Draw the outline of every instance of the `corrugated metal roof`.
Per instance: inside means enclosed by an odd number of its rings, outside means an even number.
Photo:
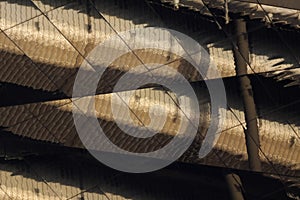
[[[93,162],[85,157],[72,154],[69,152],[60,152],[60,155],[55,155],[55,159],[51,160],[54,156],[48,155],[38,156],[34,158],[26,158],[23,160],[16,160],[3,162],[1,158],[0,169],[0,179],[1,183],[0,198],[3,200],[81,200],[104,200],[111,199],[115,200],[144,199],[158,199],[162,200],[171,199],[181,199],[188,198],[193,199],[202,197],[208,193],[207,189],[210,188],[204,186],[199,190],[199,184],[205,176],[197,175],[191,178],[191,174],[180,172],[184,178],[179,178],[178,174],[179,170],[164,170],[165,175],[158,173],[154,174],[142,175],[127,174],[118,172]],[[216,184],[213,189],[223,192],[225,190],[217,178],[211,181]],[[218,197],[223,194],[209,195]],[[191,181],[197,183],[191,185]]]
[[[292,9],[267,5],[262,3],[263,4],[259,4],[255,1],[252,3],[246,2],[242,2],[239,0],[228,0],[228,12],[235,14],[238,14],[242,16],[246,16],[252,19],[259,19],[265,22],[270,23],[271,19],[275,24],[282,25],[288,25],[295,28],[300,28],[300,10],[296,9]],[[217,9],[224,13],[224,18],[226,13],[225,6],[225,0],[180,0],[179,6],[188,8],[199,12],[204,15],[213,16],[208,9],[207,11],[207,7],[210,9]],[[160,0],[164,3],[169,3],[174,5],[174,0]]]
[[[160,123],[163,118],[163,112],[156,112],[151,114],[150,107],[158,104],[170,112],[163,126],[159,128],[158,140],[137,140],[125,135],[123,131],[115,125],[111,110],[111,106],[118,107],[122,104],[111,104],[112,94],[97,95],[95,104],[97,116],[102,129],[106,132],[111,141],[120,147],[133,152],[149,152],[160,148],[167,143],[177,131],[179,123],[188,119],[178,117],[177,115],[180,111],[165,92],[155,89],[144,89],[135,91],[132,101],[131,110],[135,113],[134,118],[135,124],[129,123],[127,118],[124,118],[124,112],[119,110],[117,118],[126,126],[129,132],[137,135],[142,131],[139,127],[139,120],[135,120],[137,115],[146,125],[150,123],[149,115],[151,115],[151,122]],[[2,115],[0,122],[0,126],[7,127],[6,130],[16,134],[34,139],[59,143],[66,146],[84,148],[77,134],[74,124],[72,113],[72,105],[69,100],[58,100],[53,101],[0,108]],[[203,134],[205,134],[210,120],[210,107],[205,95],[206,93],[199,88],[196,90],[198,94],[202,94],[203,102],[200,108],[201,112],[199,132],[193,144],[180,160],[189,163],[198,163],[224,167],[224,162],[227,167],[241,169],[248,169],[247,162],[247,155],[244,136],[244,130],[240,123],[245,121],[242,104],[235,93],[228,93],[229,103],[233,110],[223,109],[225,118],[222,127],[222,132],[214,148],[213,152],[217,153],[220,157],[213,153],[211,153],[203,159],[198,159],[198,151],[201,146]],[[259,120],[259,127],[262,152],[261,157],[264,172],[273,173],[274,167],[281,173],[287,175],[294,175],[299,172],[300,154],[299,155],[300,141],[297,137],[300,133],[298,116],[298,112],[290,109],[273,112],[274,107],[263,105],[257,105],[260,109],[260,113],[265,113]],[[100,144],[96,143],[95,147],[100,146],[104,148],[106,144]],[[84,126],[89,126],[88,119],[92,116],[87,115],[87,122]],[[92,147],[94,139],[89,138]],[[154,129],[159,124],[152,124]],[[269,165],[269,161],[273,162],[274,166]],[[272,112],[270,117],[267,113]],[[94,127],[90,127],[91,132]],[[290,125],[286,124],[288,120]]]
[[[72,94],[73,81],[77,71],[83,59],[72,45],[83,55],[87,55],[93,48],[97,44],[113,34],[113,30],[99,15],[96,10],[92,9],[87,13],[88,9],[77,2],[72,2],[65,6],[54,9],[57,5],[51,1],[36,1],[36,5],[43,11],[50,11],[46,14],[63,34],[61,35],[50,22],[35,9],[33,5],[23,1],[12,2],[1,1],[1,27],[4,31],[1,35],[1,66],[0,81],[8,82],[43,90],[54,91],[59,88],[68,95]],[[36,139],[61,143],[70,146],[81,146],[75,131],[69,105],[62,106],[71,100],[62,100],[53,102],[1,108],[3,115],[1,125],[6,127],[14,133]],[[275,37],[272,31],[264,29],[259,29],[250,33],[251,59],[251,67],[257,72],[265,72],[282,69],[282,70],[272,74],[289,73],[284,77],[293,78],[297,76],[290,76],[291,70],[283,70],[298,66],[298,60],[291,54],[286,46]],[[235,76],[234,63],[230,40],[223,35],[216,26],[198,22],[206,26],[198,32],[193,32],[182,27],[173,25],[177,29],[189,34],[205,47],[221,72],[223,77]],[[143,4],[123,9],[109,1],[97,1],[96,6],[104,16],[117,31],[123,31],[141,27],[154,26],[162,26],[162,21],[148,8]],[[279,122],[283,117],[282,112],[276,121],[261,119],[261,131],[265,138],[263,143],[269,156],[276,162],[292,165],[298,170],[299,156],[294,148],[298,148],[298,143],[286,152],[282,152],[276,147],[281,145],[290,146],[289,142],[294,133],[289,126]],[[242,128],[240,126],[235,129],[224,133],[220,138],[220,142],[216,148],[230,155],[242,155],[245,161],[246,157]],[[136,53],[147,62],[153,60],[162,63],[169,62],[168,55],[160,51],[152,52],[140,50]],[[128,55],[111,66],[113,73],[115,69],[114,78],[118,77],[120,71],[124,71],[125,64],[136,65],[136,59],[132,55]],[[300,55],[297,34],[292,33],[290,37],[285,38],[291,46],[296,57]],[[227,111],[227,120],[224,126],[228,128],[238,124],[233,115]],[[105,112],[100,113],[99,118],[103,119],[108,129],[111,128],[111,116]],[[190,81],[201,80],[194,71],[185,71],[181,72],[188,77]],[[108,107],[110,95],[98,95],[104,110]],[[217,158],[213,156],[205,162],[217,165],[222,165],[222,163],[216,163]],[[227,162],[233,166],[239,165],[228,155]],[[241,110],[234,110],[242,120],[243,115]],[[24,107],[40,117],[32,119],[32,115]],[[165,132],[172,135],[172,129],[166,128]],[[180,68],[179,63],[174,62],[174,68]],[[109,83],[113,77],[109,76],[105,81]],[[22,51],[15,47],[14,42],[21,47]],[[15,17],[15,12],[19,12],[23,15]],[[274,138],[274,132],[276,136],[276,143],[272,142]],[[230,142],[239,140],[238,145]],[[164,78],[173,78],[166,75],[161,75]],[[87,29],[88,25],[91,25],[91,32]],[[271,132],[270,127],[278,127]],[[294,114],[285,118],[289,120]],[[13,41],[8,40],[6,33]],[[297,125],[294,130],[299,130]],[[174,22],[178,19],[174,16]],[[29,57],[24,56],[23,51]],[[49,111],[42,115],[43,111]],[[66,38],[73,44],[71,45]],[[30,61],[34,61],[35,65]]]
[[[95,9],[90,9],[89,13],[84,5],[73,1],[66,6],[56,8],[56,4],[51,1],[35,2],[42,11],[48,11],[47,15],[57,28],[61,31],[63,35],[43,16],[31,5],[24,4],[21,0],[19,3],[14,2],[2,1],[1,24],[4,33],[0,33],[1,41],[1,58],[2,56],[0,80],[38,89],[53,91],[60,89],[71,97],[73,84],[78,68],[83,60],[81,55],[86,56],[95,46],[113,34],[114,30],[102,19]],[[272,75],[286,73],[293,74],[294,70],[284,70],[298,67],[299,62],[300,48],[298,47],[299,39],[298,35],[293,33],[284,34],[288,47],[271,30],[261,29],[256,30],[257,27],[251,27],[254,29],[250,33],[251,59],[251,68],[248,73],[257,73],[268,72]],[[196,32],[174,24],[168,24],[173,28],[188,34],[198,41],[208,52],[221,73],[222,77],[235,76],[235,69],[231,41],[222,34],[215,25],[199,21],[201,28]],[[144,4],[137,5],[123,9],[109,1],[97,1],[97,8],[116,31],[121,31],[150,26],[163,26],[164,21],[160,19]],[[139,56],[146,61],[155,60],[155,62],[166,63],[170,62],[169,54],[161,51],[140,51]],[[126,58],[111,66],[112,71],[123,71],[122,65],[125,59],[128,64],[137,60],[131,55],[130,59]],[[190,81],[202,80],[195,70],[184,70],[180,72],[188,77]],[[22,10],[22,17],[14,17],[13,13]],[[179,62],[174,62],[174,68],[180,68]],[[16,44],[26,53],[26,57],[15,45]],[[290,75],[286,78],[295,79],[297,75]],[[87,28],[89,23],[91,27],[91,33]],[[173,16],[175,21],[181,17]],[[9,40],[6,35],[12,39],[14,43]],[[31,63],[30,59],[34,61],[35,65]],[[112,78],[108,78],[108,83]]]

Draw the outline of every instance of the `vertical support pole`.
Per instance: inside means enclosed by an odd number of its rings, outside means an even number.
[[[247,63],[249,63],[249,50],[247,30],[246,26],[246,22],[242,19],[236,19],[234,22],[234,33],[236,37],[236,43],[238,50],[235,46],[233,47],[234,53],[234,58],[236,66],[236,72],[240,86],[240,89],[243,102],[246,122],[247,130],[245,130],[245,134],[248,157],[249,164],[249,168],[254,171],[261,171],[261,165],[259,157],[259,138],[257,122],[257,115],[256,110],[251,83],[247,75]]]
[[[242,184],[242,183],[239,176],[237,174],[231,173],[227,173],[225,176],[225,180],[226,180],[229,192],[230,198],[232,200],[244,200],[244,199],[241,186]]]

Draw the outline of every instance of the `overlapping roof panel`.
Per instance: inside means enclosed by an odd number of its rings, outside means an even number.
[[[195,31],[176,23],[180,16],[172,16],[173,23],[165,23],[164,19],[157,16],[150,7],[143,3],[139,4],[119,5],[111,1],[96,1],[95,8],[78,1],[68,1],[61,3],[50,0],[29,2],[25,1],[4,1],[0,3],[1,7],[1,52],[0,81],[47,91],[60,91],[71,97],[75,77],[79,67],[94,47],[117,32],[150,26],[159,26],[175,29],[191,36],[205,48],[221,73],[222,78],[235,76],[235,68],[232,49],[232,40],[221,31],[216,24],[202,21],[197,21],[199,28]],[[12,133],[34,139],[52,142],[74,147],[82,147],[73,123],[71,103],[74,99],[61,100],[6,107],[1,107],[1,126]],[[275,31],[266,28],[250,25],[249,38],[251,53],[250,64],[248,68],[249,73],[263,73],[269,76],[274,75],[279,79],[290,79],[297,84],[300,50],[298,46],[300,37],[296,32],[282,32],[279,37]],[[270,117],[261,117],[259,120],[262,148],[263,159],[266,172],[274,172],[273,165],[269,163],[268,159],[277,164],[281,173],[294,175],[299,172],[299,127],[298,114],[295,110],[291,112],[280,111]],[[246,161],[247,157],[243,129],[239,122],[244,122],[241,102],[237,102],[238,97],[231,95],[232,110],[224,109],[226,118],[223,126],[224,130],[218,141],[214,152],[220,153],[228,167],[247,169]],[[172,57],[168,52],[147,50],[142,49],[117,60],[109,66],[109,76],[104,77],[104,82],[112,86],[118,78],[132,66],[139,64],[136,55],[140,57],[146,63],[157,62],[164,64],[173,61],[174,69],[186,69],[180,71],[190,82],[202,80],[195,70],[186,70],[187,63],[175,62],[176,56]],[[152,89],[139,90],[138,100],[145,103],[132,103],[137,115],[141,115],[144,121],[149,121],[147,111],[148,107],[158,102],[173,112],[161,134],[166,138],[176,132],[172,128],[176,127],[175,110],[164,92]],[[104,127],[112,133],[112,138],[122,146],[134,150],[144,150],[140,146],[132,145],[131,141],[125,139],[120,141],[121,135],[120,130],[113,126],[110,110],[112,93],[97,95],[98,107],[98,117]],[[257,5],[238,3],[232,0],[229,4],[229,11],[234,10],[241,14],[262,19],[262,12]],[[186,162],[196,162],[220,166],[225,166],[214,153],[203,161],[195,160],[198,148],[202,145],[199,137],[194,147],[182,160]],[[273,20],[282,20],[296,27],[294,18],[299,12],[284,12],[280,9],[271,11]],[[179,1],[184,5],[188,5],[204,14],[208,12],[199,1]],[[209,3],[212,8],[223,9],[224,1],[216,1],[214,5]],[[156,74],[157,78],[173,79],[172,75],[167,74]],[[150,143],[150,149],[160,147],[155,143]],[[208,113],[202,113],[202,119],[208,119]],[[23,15],[15,17],[14,13],[20,11]],[[129,130],[139,131],[133,126],[129,126]],[[205,123],[201,129],[207,128]],[[208,111],[209,104],[205,104]]]
[[[295,9],[276,6],[266,5],[266,1],[263,3],[259,3],[263,1],[256,0],[251,1],[253,2],[238,0],[231,0],[227,1],[223,0],[180,0],[178,5],[181,7],[185,7],[193,10],[198,11],[202,14],[212,16],[212,14],[208,9],[217,9],[224,14],[223,17],[226,17],[226,12],[243,16],[247,16],[251,19],[259,19],[268,23],[273,23],[281,25],[288,25],[297,29],[300,28],[299,24],[300,20],[300,9]],[[160,0],[164,3],[169,3],[174,5],[174,0]],[[284,2],[281,3],[284,5]]]
[[[165,24],[163,19],[157,17],[150,8],[142,4],[123,9],[117,5],[104,1],[97,1],[97,10],[92,7],[88,9],[81,3],[70,1],[67,5],[58,7],[51,1],[34,1],[41,11],[46,12],[48,19],[36,10],[35,6],[31,4],[13,3],[5,1],[1,7],[7,12],[1,12],[2,18],[2,24],[1,42],[2,71],[0,79],[1,81],[49,91],[61,90],[70,97],[76,73],[82,62],[95,46],[102,42],[107,38],[118,32],[150,26],[168,27],[181,31],[191,36],[205,48],[223,77],[235,76],[235,68],[231,43],[231,39],[226,37],[215,24],[200,22],[200,30],[193,31],[174,24]],[[298,67],[300,51],[298,44],[299,38],[296,33],[285,33],[280,37],[272,31],[252,26],[250,30],[251,57],[248,69],[248,73],[260,73],[271,72],[267,75],[290,74],[286,78],[295,79],[297,70],[290,70]],[[141,51],[140,56],[146,62],[152,60],[161,64],[169,63],[177,58],[170,59],[168,53],[157,51]],[[196,81],[201,80],[196,71],[182,71],[183,74],[189,77],[189,81]],[[114,71],[122,71],[124,59],[110,67]],[[13,13],[21,9],[24,21],[14,17]],[[126,58],[126,63],[135,62],[136,58],[132,55],[130,59]],[[175,68],[180,67],[179,63],[173,63]],[[27,70],[23,73],[20,72],[20,70]],[[9,15],[6,10],[11,10]],[[281,41],[283,36],[286,41]],[[8,67],[12,64],[16,67]]]

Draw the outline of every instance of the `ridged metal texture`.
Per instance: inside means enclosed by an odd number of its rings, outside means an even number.
[[[179,110],[170,97],[163,91],[155,89],[143,89],[136,91],[130,102],[130,106],[132,113],[133,124],[123,117],[124,111],[120,108],[119,115],[114,117],[111,112],[111,107],[121,107],[118,103],[112,104],[111,100],[112,94],[96,95],[96,111],[99,122],[102,128],[111,140],[118,146],[124,149],[134,152],[149,152],[163,147],[177,132],[179,123],[188,119],[178,117]],[[83,148],[75,128],[72,113],[72,105],[69,100],[58,100],[54,101],[15,106],[3,107],[0,110],[2,117],[0,122],[0,126],[7,127],[6,130],[18,135],[28,137],[34,139],[58,143],[66,146]],[[210,165],[242,169],[247,169],[247,156],[243,128],[239,122],[245,123],[242,105],[238,96],[227,90],[229,103],[232,110],[224,109],[222,111],[225,117],[224,122],[220,125],[222,129],[221,134],[215,145],[213,152],[203,159],[199,159],[197,153],[202,145],[202,138],[205,134],[210,122],[210,105],[208,101],[209,96],[203,89],[199,88],[195,91],[200,94],[202,98],[200,124],[199,131],[194,142],[187,152],[181,157],[181,161],[191,163],[201,163]],[[261,143],[261,149],[260,156],[263,163],[264,172],[273,173],[275,168],[280,174],[298,175],[299,171],[300,156],[299,125],[298,112],[291,107],[273,112],[277,108],[263,104],[264,105],[257,105],[262,115],[259,119],[259,132]],[[127,125],[128,132],[140,133],[140,122],[147,125],[154,122],[151,126],[154,130],[158,129],[159,134],[158,138],[149,140],[136,140],[125,135],[114,123],[116,118],[122,123]],[[162,112],[151,112],[150,107],[157,104],[161,105]],[[168,114],[165,123],[161,126],[161,121],[163,119],[163,108]],[[84,126],[90,126],[88,122],[91,116],[87,115],[87,121]],[[89,138],[89,141],[93,147],[94,138]],[[89,130],[93,130],[92,126]],[[271,166],[269,162],[273,162]]]
[[[113,29],[107,24],[94,8],[77,1],[68,2],[46,1],[33,1],[47,15],[55,27],[29,1],[1,1],[1,29],[5,32],[1,34],[1,66],[0,81],[48,91],[60,90],[71,97],[73,83],[77,71],[85,56],[99,43],[114,33],[114,29],[118,31],[123,31],[145,26],[163,26],[163,21],[155,15],[151,9],[145,4],[131,4],[123,7],[110,1],[96,1],[96,7],[111,25]],[[72,117],[70,99],[7,107],[0,108],[1,116],[1,126],[6,127],[9,132],[35,139],[58,143],[73,147],[83,147],[75,131]],[[260,117],[260,130],[262,151],[268,158],[261,154],[265,172],[275,173],[274,168],[282,174],[296,175],[299,171],[299,141],[297,137],[299,130],[298,111],[292,112],[281,111],[277,114],[273,113],[271,118]],[[201,144],[200,134],[191,149],[181,159],[185,162],[194,162],[217,166],[223,166],[241,169],[247,169],[247,159],[243,128],[239,124],[239,120],[244,122],[241,104],[232,93],[229,97],[235,116],[231,111],[223,109],[226,117],[223,127],[224,131],[220,137],[214,149],[218,156],[213,153],[203,160],[197,159],[197,153]],[[299,37],[294,33],[285,33],[289,42],[289,47],[293,47],[293,53],[281,42],[276,39],[273,32],[262,28],[251,32],[250,43],[251,47],[251,68],[257,72],[267,72],[271,75],[282,73],[290,73],[289,69],[298,67]],[[215,25],[204,22],[199,22],[203,27],[200,31],[194,32],[182,26],[177,26],[175,22],[170,27],[189,34],[205,47],[221,72],[222,77],[235,76],[235,72],[231,42]],[[143,104],[133,103],[134,110],[147,121],[146,111],[152,103],[159,102],[172,113],[166,126],[162,133],[167,140],[170,135],[174,135],[172,127],[176,121],[175,117],[176,109],[170,103],[165,93],[158,90],[144,89],[137,92]],[[109,110],[111,94],[97,95],[99,118],[103,126],[113,134],[112,139],[118,141],[121,135],[112,123],[112,118]],[[129,56],[116,62],[111,67],[112,72],[104,82],[114,82],[113,78],[120,76],[126,70],[126,65],[120,65],[126,59],[128,66],[136,64],[136,58]],[[169,55],[164,52],[139,51],[138,53],[145,62],[155,61],[161,63],[169,62]],[[124,140],[118,144],[131,150],[149,150],[161,147],[156,142],[150,143],[146,147],[141,144],[131,145],[129,141]],[[201,80],[195,71],[181,71],[191,81]],[[209,123],[209,112],[204,112],[201,116],[204,122]],[[203,123],[200,133],[204,134],[208,124]],[[207,102],[202,104],[208,111],[210,106]],[[161,78],[174,78],[162,73]],[[267,112],[273,108],[263,107]],[[178,63],[173,67],[180,68]],[[176,22],[176,16],[172,20]],[[269,72],[277,69],[277,72]],[[158,112],[157,118],[161,117]]]
[[[77,1],[66,2],[46,1],[33,1],[49,17],[51,23],[29,1],[3,1],[0,3],[1,9],[1,22],[0,26],[4,33],[0,33],[1,43],[1,66],[0,81],[7,82],[29,87],[51,91],[59,89],[70,97],[72,93],[72,88],[78,68],[84,59],[92,49],[106,38],[113,35],[115,31],[121,31],[150,26],[158,26],[169,27],[190,35],[206,49],[223,77],[235,76],[234,62],[230,38],[226,37],[214,24],[199,21],[197,32],[180,25],[176,25],[176,20],[184,20],[179,17],[174,16],[166,23],[155,15],[153,11],[143,3],[138,4],[130,3],[125,9],[110,1],[96,1],[97,8],[113,28],[103,20],[97,11],[90,5],[86,5]],[[299,35],[295,33],[284,33],[285,43],[272,31],[264,28],[260,29],[254,26],[252,31],[250,30],[251,61],[248,72],[254,73],[271,72],[266,75],[282,75],[278,78],[295,80],[290,84],[298,84],[298,70],[300,52],[299,43]],[[160,63],[168,63],[176,59],[165,52],[159,51],[141,51],[139,57],[145,62],[154,61]],[[192,69],[188,70],[184,65],[185,70],[180,71],[191,81],[202,80],[198,73]],[[111,69],[116,77],[125,70],[121,64],[117,62]],[[131,55],[130,59],[126,58],[128,66],[138,61],[135,57]],[[174,68],[183,68],[179,63],[174,63]],[[164,79],[168,75],[160,74]],[[20,16],[14,13],[21,13]]]
[[[278,25],[288,25],[294,28],[298,29],[300,28],[299,24],[300,20],[300,11],[296,9],[292,9],[267,5],[262,3],[258,0],[257,2],[253,3],[244,2],[237,0],[228,0],[228,12],[239,15],[248,17],[251,19],[258,19],[270,24],[270,21]],[[197,11],[204,15],[213,16],[207,8],[212,9],[217,9],[225,14],[222,16],[225,17],[226,10],[225,2],[227,1],[223,0],[180,0],[178,5],[181,7],[187,8],[191,10]],[[174,0],[161,0],[161,2],[166,3],[174,4]]]
[[[1,161],[0,166],[0,179],[1,183],[0,198],[3,200],[99,200],[115,200],[138,199],[142,200],[159,199],[163,200],[170,199],[200,199],[209,187],[203,187],[199,188],[199,183],[201,183],[201,176],[188,177],[174,176],[179,171],[165,170],[163,172],[149,175],[139,175],[120,173],[106,167],[90,162],[79,156],[73,156],[73,159],[65,156],[55,156],[52,161],[50,156],[40,156],[35,159],[26,158],[25,160]],[[210,194],[210,198],[222,198],[222,194]],[[214,188],[219,187],[221,180],[214,180],[211,182],[216,184]],[[75,158],[80,159],[81,163],[74,159]]]

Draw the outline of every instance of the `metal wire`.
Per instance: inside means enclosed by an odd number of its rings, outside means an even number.
[[[13,199],[2,187],[2,183],[0,183],[1,185],[0,184],[0,189],[9,199],[13,200]]]
[[[275,102],[273,98],[271,94],[270,96],[269,90],[267,90],[267,89],[260,79],[260,78],[251,65],[250,61],[249,61],[241,54],[242,59],[246,62],[250,69],[253,73],[256,78],[260,83],[266,92],[266,93],[272,101],[272,103],[276,103]],[[221,25],[217,19],[216,15],[211,11],[209,7],[205,4],[203,0],[202,1],[203,3],[213,16],[215,21],[221,29],[228,39],[229,37],[234,48],[240,52],[239,48],[237,46],[233,40],[230,36],[231,35],[227,33]],[[296,136],[300,139],[300,137],[297,133],[292,127],[290,124],[291,123],[287,120],[286,122],[292,129]],[[279,70],[277,71],[281,71],[283,70]]]
[[[70,42],[70,44],[74,47],[74,49],[76,49],[77,52],[80,53],[76,48],[63,34],[59,29],[57,29],[60,32],[60,34],[62,34],[67,41]],[[50,23],[52,23],[52,25],[56,26],[51,21],[49,18],[48,19],[46,14],[42,12],[43,14],[42,15],[44,15],[47,19],[49,20]],[[239,121],[240,122],[240,124],[244,128],[243,123],[242,123]],[[107,23],[108,22],[109,23],[102,15],[103,19],[105,19]],[[29,57],[25,54],[25,52],[22,51],[24,53],[25,56]],[[97,10],[101,16],[100,12]],[[70,102],[66,104],[68,104],[73,102]],[[295,131],[296,135],[299,137]],[[113,26],[110,23],[109,25]],[[139,59],[137,55],[134,56],[137,56],[137,58]],[[258,75],[254,72],[255,75]],[[282,70],[278,70],[278,71],[282,71]],[[71,98],[69,98],[72,101],[72,99]],[[25,22],[29,20],[26,20]],[[250,68],[252,67],[248,64],[250,66]],[[94,7],[96,9],[96,7]],[[38,16],[36,16],[34,18]],[[83,57],[85,59],[84,56]],[[35,63],[32,61],[33,63]],[[1,31],[4,32],[1,30]],[[142,60],[139,60],[142,61]],[[250,69],[253,70],[253,69]],[[53,81],[50,79],[50,80]],[[22,50],[20,49],[20,50]],[[240,120],[238,119],[238,120]],[[291,125],[289,124],[289,125]],[[92,3],[93,4],[93,3]],[[41,11],[41,10],[40,10]],[[57,27],[56,28],[57,28]],[[112,27],[113,28],[113,27]],[[114,30],[114,29],[113,29]],[[117,33],[117,32],[116,32]],[[9,38],[9,37],[8,37]],[[125,41],[126,42],[126,41]],[[135,54],[135,53],[134,53]],[[81,55],[82,56],[82,55]],[[30,58],[29,58],[30,59]],[[59,89],[59,88],[58,89]],[[231,108],[230,108],[231,109]],[[133,112],[134,113],[134,112]],[[34,117],[35,118],[35,117]],[[263,153],[263,152],[262,152]],[[225,165],[224,166],[225,166]]]
[[[25,106],[25,108],[29,113],[31,115],[39,122],[40,122],[41,125],[53,136],[55,140],[57,140],[58,143],[59,141],[58,137],[57,139],[56,137],[48,128],[48,127],[43,124],[38,117],[34,115],[35,114],[28,109],[30,108],[26,108]],[[29,58],[34,65],[39,69],[32,59],[28,56],[26,54],[15,42],[16,41],[13,41],[5,32],[4,33],[0,27],[0,31],[15,45],[25,56]],[[41,69],[40,71],[48,78],[49,78],[47,74],[45,74]],[[51,82],[51,79],[50,80]]]
[[[42,180],[47,186],[48,187],[49,187],[52,192],[61,200],[63,199],[58,195],[58,194],[50,185],[45,178],[38,173],[31,165],[30,167],[30,162],[28,162],[25,158],[24,160],[25,164],[27,164],[30,168],[31,169],[32,169],[35,174],[42,179]]]
[[[281,176],[278,172],[276,168],[266,155],[262,150],[259,144],[257,144],[255,140],[250,136],[250,137],[254,142],[256,145],[260,150],[263,155],[271,165],[274,171],[279,177],[281,182],[284,186],[286,189],[286,186],[283,181]],[[226,36],[228,35],[226,31],[223,28],[218,21],[216,16],[215,15],[210,9],[206,3],[202,0],[202,1],[206,8],[207,8],[214,18],[215,21],[218,26],[219,26]],[[254,74],[257,78],[257,74],[256,73],[251,66],[251,65],[247,59],[243,57],[243,54],[241,54],[241,55],[243,59],[254,73]],[[237,49],[240,52],[239,48],[237,46],[233,40],[232,43],[233,47]],[[298,136],[294,129],[292,129],[296,135],[297,136]],[[261,82],[259,78],[257,79]],[[237,118],[239,122],[241,121]],[[289,126],[292,126],[289,124],[288,122]],[[262,85],[264,86],[263,83]],[[273,101],[272,97],[271,98]]]
[[[223,28],[218,21],[215,15],[203,1],[202,1],[204,5],[207,9],[212,15],[215,21],[215,22],[218,26],[225,34],[227,38],[231,39],[231,42],[235,49],[236,48],[240,53],[240,51],[237,46],[231,38]],[[255,144],[259,149],[265,158],[271,165],[274,171],[279,177],[281,182],[284,186],[286,189],[286,186],[283,181],[281,176],[273,164],[270,160],[262,150],[259,144],[257,144],[255,140],[254,140],[251,135],[250,137],[254,142]],[[242,126],[245,131],[246,129],[246,128],[240,120],[229,106],[228,107],[229,109],[235,117],[239,122],[241,126]],[[241,54],[243,58],[251,69],[256,77],[257,77],[257,75],[255,71],[253,69],[250,64],[247,60],[248,59],[244,58],[242,54]],[[298,137],[299,137],[297,133],[296,133],[294,129],[292,129],[296,135]],[[254,120],[256,119],[252,119],[250,120]],[[288,122],[289,126],[292,126],[289,124]],[[235,178],[234,176],[233,178]],[[238,184],[238,181],[237,182]]]
[[[272,162],[270,160],[262,150],[259,144],[257,144],[255,140],[254,140],[252,136],[249,137],[254,141],[255,144],[259,149],[265,158],[271,165],[274,171],[280,178],[281,180],[281,175],[279,173],[276,169]],[[209,9],[207,5],[203,2],[203,3],[212,15],[214,18],[215,22],[221,29],[226,35],[227,36],[228,34],[226,32],[217,20],[217,19],[214,13]],[[229,105],[228,107],[229,109],[235,117],[239,122],[241,126],[242,126],[245,131],[246,129],[246,128],[235,113],[233,111],[230,107]],[[253,69],[250,64],[247,60],[247,59],[242,56],[243,58],[250,67],[256,76],[257,76],[256,72]],[[230,37],[226,37],[231,39],[232,45],[234,45],[236,49],[240,52],[240,51]],[[295,132],[296,136],[298,136],[294,129],[291,129]],[[251,121],[253,120],[257,120],[255,119],[251,119]],[[281,182],[283,183],[282,179]],[[289,126],[291,126],[290,123]]]
[[[143,62],[134,52],[126,42],[118,33],[114,28],[105,18],[97,9],[95,5],[94,5],[92,1],[91,3],[93,6],[106,22],[120,38],[128,48],[132,51],[135,56],[146,68],[149,72],[149,70]],[[47,15],[40,10],[40,8],[35,5],[33,1],[34,6],[42,13],[51,24],[51,25],[55,27],[56,29],[70,44],[82,57],[85,60],[92,66],[79,51],[73,44],[72,42],[68,40],[64,34],[58,29],[48,17]],[[228,167],[226,164],[216,152],[215,153],[224,165],[227,169]],[[137,118],[143,125],[145,128],[145,126],[143,123],[137,116],[133,111],[130,111],[134,114],[135,114]],[[176,105],[180,110],[182,109],[178,106],[176,101],[174,100],[173,100]],[[188,120],[190,120],[184,112],[182,111]],[[166,91],[167,94],[173,99],[173,97]],[[13,43],[17,46],[18,46],[15,42]],[[26,55],[24,51],[21,51],[25,54],[23,55]],[[198,131],[197,127],[195,127],[197,131],[198,133]],[[130,109],[129,105],[126,106]],[[118,95],[121,100],[122,98]],[[128,104],[124,101],[123,99],[124,103]],[[241,188],[243,189],[242,185]],[[165,90],[164,87],[163,90]],[[6,36],[8,37],[7,34]],[[21,50],[20,47],[19,49]],[[51,78],[50,80],[52,81]],[[72,101],[71,98],[70,100]],[[84,114],[83,111],[82,113]],[[50,133],[52,134],[51,131]],[[151,71],[150,72],[151,74]],[[192,124],[193,126],[193,123]]]

